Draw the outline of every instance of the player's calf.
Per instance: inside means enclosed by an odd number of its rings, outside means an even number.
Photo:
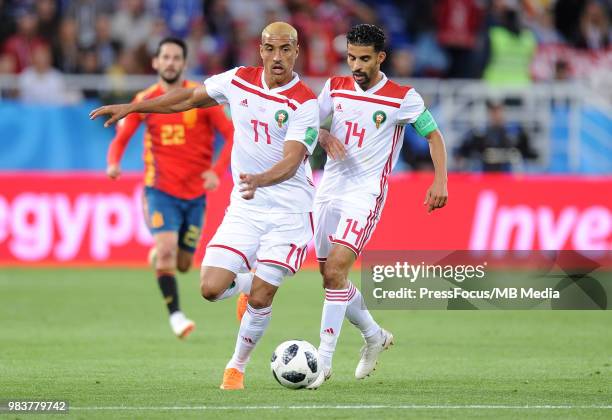
[[[273,299],[278,288],[278,287],[265,281],[260,278],[256,276],[253,280],[253,283],[251,288],[251,292],[248,299],[248,304],[252,307],[257,309],[262,308],[271,307]]]
[[[192,265],[193,257],[193,253],[183,250],[184,249],[179,249],[177,257],[177,265],[176,265],[178,272],[185,273],[189,271]]]
[[[339,289],[346,289],[348,286],[348,281],[347,279],[348,273],[355,260],[355,255],[353,251],[346,247],[341,245],[334,245],[325,263],[320,263],[320,271],[322,271],[323,279],[323,287],[326,289],[330,289],[334,290]]]
[[[330,289],[334,290],[339,289],[345,289],[347,286],[347,273],[343,268],[338,265],[333,263],[327,262],[324,269],[323,274],[323,287],[326,289]]]

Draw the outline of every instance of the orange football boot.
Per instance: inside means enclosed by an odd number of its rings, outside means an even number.
[[[237,390],[244,389],[244,374],[237,369],[233,368],[228,368],[224,370],[223,382],[220,386],[220,389],[227,390]]]
[[[239,321],[240,323],[247,309],[248,300],[250,296],[244,293],[240,293],[239,297],[237,300],[237,305],[236,310],[238,323]]]

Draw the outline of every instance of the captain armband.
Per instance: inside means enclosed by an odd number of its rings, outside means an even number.
[[[428,109],[424,109],[426,110],[419,116],[415,122],[411,124],[418,134],[425,137],[438,128],[437,124],[435,120]]]

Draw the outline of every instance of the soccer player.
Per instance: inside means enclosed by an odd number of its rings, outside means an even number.
[[[218,186],[220,177],[229,165],[233,133],[232,122],[226,117],[222,105],[204,109],[195,109],[176,114],[132,113],[119,122],[116,135],[109,147],[107,159],[107,175],[112,179],[117,179],[121,174],[120,161],[126,146],[141,123],[145,123],[144,152],[145,173],[144,214],[155,243],[151,255],[156,271],[157,281],[170,315],[170,326],[178,338],[186,338],[195,326],[194,322],[186,318],[179,306],[179,299],[175,270],[185,273],[189,270],[200,236],[206,201],[205,196],[206,190],[213,190]],[[182,74],[186,63],[187,49],[183,40],[176,38],[165,38],[159,44],[152,64],[159,76],[158,82],[136,95],[133,104],[157,97],[180,88],[194,88],[198,84],[183,79]],[[221,133],[226,141],[216,164],[211,166],[213,151],[214,129]]]
[[[174,90],[158,98],[131,104],[105,106],[92,111],[91,118],[110,114],[105,126],[111,124],[131,112],[168,113],[225,103],[229,103],[236,132],[232,153],[231,163],[234,187],[224,219],[208,245],[201,269],[201,292],[204,298],[213,301],[226,298],[240,292],[249,294],[247,309],[241,321],[234,353],[226,366],[221,389],[242,389],[244,385],[244,371],[253,350],[269,324],[273,298],[284,277],[294,274],[300,267],[306,255],[306,247],[313,235],[312,216],[314,189],[307,157],[313,150],[318,138],[319,116],[316,96],[292,70],[299,52],[297,31],[287,23],[275,22],[263,29],[260,50],[263,67],[239,67],[207,79],[202,86]]]
[[[411,86],[403,86],[387,79],[380,67],[386,56],[384,49],[385,36],[382,30],[374,25],[361,24],[352,28],[347,35],[347,62],[353,76],[333,77],[328,80],[318,98],[321,122],[332,113],[331,131],[320,130],[320,143],[329,156],[315,200],[315,247],[325,290],[325,298],[322,313],[319,354],[323,366],[322,373],[311,387],[316,388],[331,375],[332,358],[345,316],[360,330],[365,341],[355,373],[356,378],[361,379],[369,375],[375,367],[379,354],[393,343],[393,335],[379,326],[366,308],[361,294],[347,278],[351,267],[370,239],[380,218],[387,194],[388,178],[397,160],[406,124],[411,124],[419,134],[427,138],[435,170],[434,181],[426,193],[425,204],[429,212],[444,206],[447,200],[446,152],[443,138],[431,114],[425,107],[421,97]]]

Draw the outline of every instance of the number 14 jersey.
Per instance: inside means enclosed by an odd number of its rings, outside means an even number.
[[[383,196],[387,188],[387,179],[397,160],[403,139],[405,124],[412,123],[426,110],[421,96],[411,87],[399,85],[382,74],[382,79],[375,85],[364,92],[351,76],[335,77],[328,79],[318,99],[321,122],[333,113],[330,133],[343,143],[346,150],[346,158],[341,161],[328,158],[321,183],[317,192],[317,201],[343,197],[348,193],[367,193]]]

